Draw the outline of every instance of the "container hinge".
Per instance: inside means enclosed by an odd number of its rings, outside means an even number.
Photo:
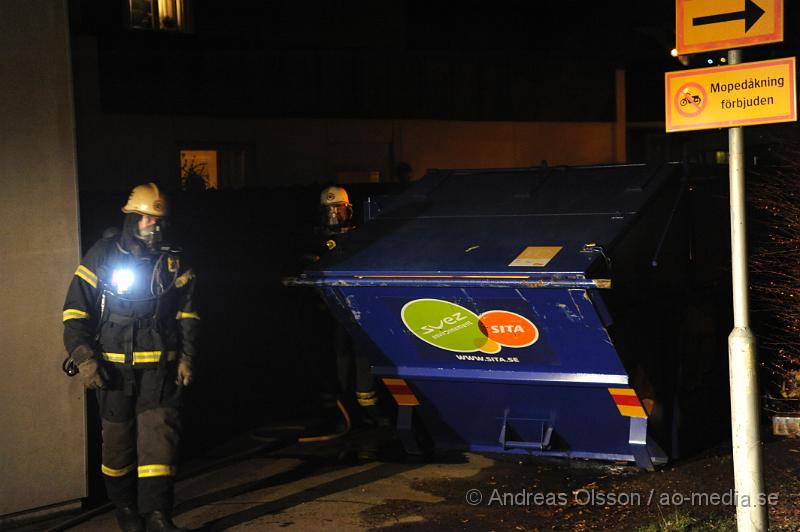
[[[582,253],[599,253],[603,258],[605,262],[606,266],[609,271],[612,269],[612,262],[610,257],[606,253],[603,246],[597,244],[592,242],[593,243],[586,243],[581,250]]]

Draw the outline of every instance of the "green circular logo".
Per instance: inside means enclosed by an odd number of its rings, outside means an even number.
[[[408,329],[416,336],[426,342],[439,348],[457,352],[473,352],[477,351],[492,352],[499,351],[500,346],[495,344],[480,328],[479,316],[473,312],[461,306],[451,302],[434,299],[418,299],[406,303],[401,311],[402,320]]]

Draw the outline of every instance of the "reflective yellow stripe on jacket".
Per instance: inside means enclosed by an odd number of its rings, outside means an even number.
[[[196,312],[181,312],[179,311],[176,316],[176,319],[180,320],[181,319],[195,319],[199,320],[200,318],[199,314]]]
[[[156,363],[161,361],[162,351],[141,351],[133,353],[133,364]],[[125,362],[125,353],[114,353],[104,352],[102,355],[105,360],[110,362],[124,364]],[[176,359],[177,355],[177,351],[167,351],[167,360],[172,361]]]
[[[135,464],[131,464],[121,469],[114,469],[109,467],[105,465],[101,465],[101,469],[103,474],[107,476],[114,477],[120,477],[124,476],[134,470],[136,466]]]
[[[71,319],[83,319],[89,317],[89,313],[87,312],[76,309],[67,309],[63,311],[63,321],[65,322]]]
[[[93,288],[97,288],[97,276],[90,270],[83,265],[79,265],[74,275],[75,275],[87,282]]]
[[[357,401],[359,405],[363,407],[376,405],[378,400],[377,395],[375,391],[371,391],[369,392],[356,392]]]
[[[191,269],[178,277],[175,282],[175,288],[181,288],[186,285],[189,281],[193,279],[194,275]]]
[[[146,465],[138,466],[138,477],[143,478],[163,476],[175,476],[176,472],[176,468],[174,466],[163,464],[150,464]]]

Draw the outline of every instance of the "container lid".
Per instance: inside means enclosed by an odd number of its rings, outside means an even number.
[[[406,280],[415,279],[457,279],[466,282],[494,279],[521,279],[546,281],[570,279],[579,281],[602,269],[605,254],[633,223],[637,215],[667,180],[680,178],[680,166],[674,163],[660,166],[630,165],[579,167],[544,167],[524,169],[454,170],[432,171],[385,207],[377,218],[347,235],[334,251],[305,272],[306,278]]]

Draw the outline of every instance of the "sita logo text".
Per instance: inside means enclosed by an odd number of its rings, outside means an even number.
[[[444,350],[467,353],[479,351],[490,354],[499,353],[502,347],[521,348],[534,344],[539,339],[539,332],[535,325],[525,317],[510,311],[500,310],[490,310],[479,315],[457,304],[447,301],[435,299],[418,299],[406,303],[401,310],[401,318],[408,329],[417,337],[427,343]]]

